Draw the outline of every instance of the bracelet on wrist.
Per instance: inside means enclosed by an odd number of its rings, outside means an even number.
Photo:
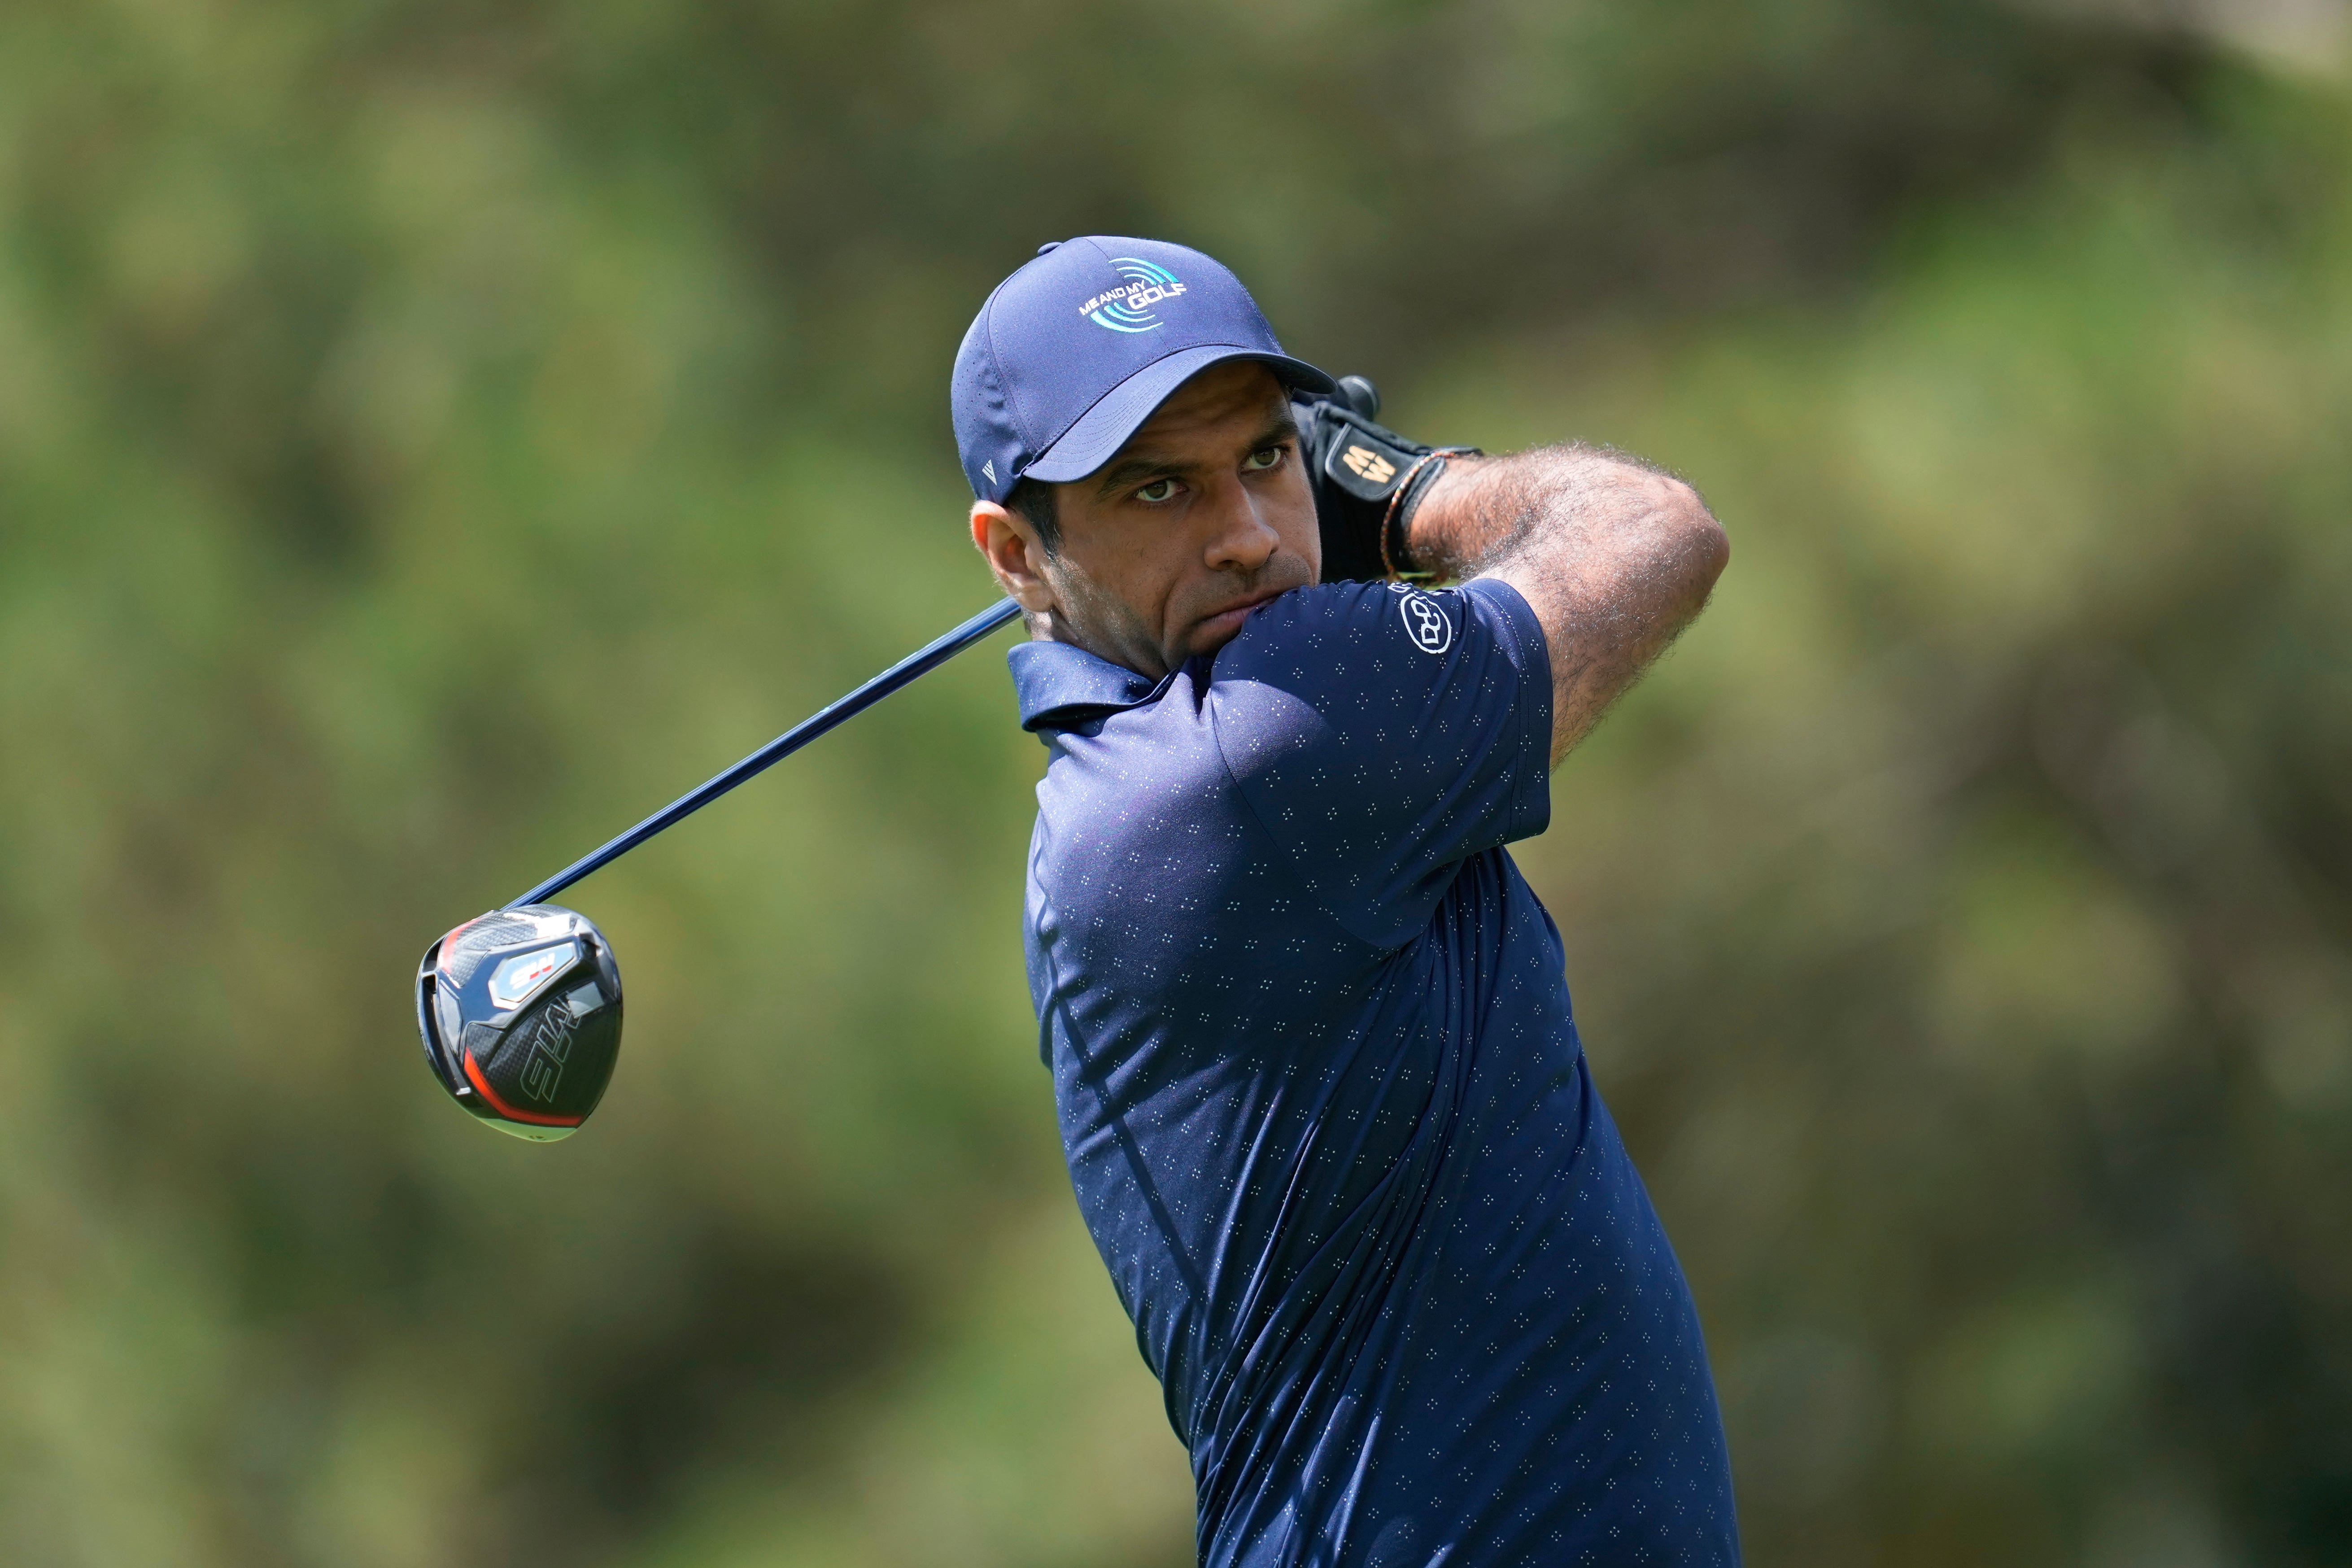
[[[1381,523],[1379,540],[1381,564],[1389,581],[1427,581],[1434,574],[1415,569],[1409,551],[1410,522],[1423,497],[1441,476],[1449,457],[1478,455],[1478,447],[1440,447],[1420,456],[1392,493]]]

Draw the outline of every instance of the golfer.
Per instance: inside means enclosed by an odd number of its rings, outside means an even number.
[[[1200,1561],[1215,1568],[1487,1568],[1543,1564],[1733,1564],[1739,1553],[1720,1420],[1689,1289],[1592,1079],[1573,1023],[1557,930],[1502,847],[1547,826],[1549,771],[1702,606],[1727,556],[1724,534],[1689,487],[1633,458],[1568,445],[1496,458],[1421,447],[1349,408],[1323,373],[1286,354],[1240,281],[1205,254],[1147,239],[1092,236],[1048,247],[994,290],[961,346],[951,398],[975,540],[1031,634],[1010,656],[1022,723],[1048,748],[1026,883],[1026,963],[1076,1195],[1192,1462]]]

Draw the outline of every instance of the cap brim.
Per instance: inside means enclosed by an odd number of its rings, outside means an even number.
[[[1177,352],[1135,373],[1096,403],[1043,455],[1024,470],[1022,477],[1054,483],[1081,479],[1105,465],[1170,395],[1192,375],[1213,364],[1237,358],[1265,363],[1287,386],[1325,395],[1335,391],[1334,380],[1316,367],[1293,358],[1240,345],[1206,344]]]

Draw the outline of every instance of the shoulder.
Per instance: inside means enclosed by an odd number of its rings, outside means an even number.
[[[1392,717],[1428,700],[1475,700],[1500,681],[1516,686],[1516,677],[1546,675],[1541,628],[1518,592],[1496,579],[1478,579],[1457,587],[1426,589],[1397,584],[1346,582],[1297,590],[1274,600],[1250,617],[1237,636],[1216,654],[1204,688],[1221,735],[1231,746],[1238,724],[1253,720],[1289,730],[1313,717],[1350,729],[1358,720]]]
[[[1458,588],[1407,588],[1400,583],[1332,583],[1284,595],[1253,616],[1216,656],[1204,703],[1226,765],[1239,782],[1325,788],[1353,777],[1370,788],[1412,756],[1453,758],[1523,721],[1526,705],[1550,700],[1550,674],[1536,615],[1508,584],[1479,578]]]
[[[1401,595],[1387,584],[1346,581],[1293,590],[1269,602],[1251,616],[1237,635],[1213,656],[1213,676],[1216,682],[1259,679],[1273,670],[1297,676],[1320,665],[1345,667],[1374,649]]]
[[[1407,661],[1429,657],[1415,651],[1400,608],[1406,595],[1381,583],[1343,582],[1297,590],[1274,600],[1251,616],[1238,635],[1216,654],[1202,703],[1225,766],[1236,782],[1257,787],[1328,783],[1327,764],[1344,757],[1360,761],[1404,738],[1395,695],[1415,675]]]
[[[1072,824],[1084,820],[1098,832],[1118,831],[1199,809],[1204,799],[1230,783],[1202,705],[1193,670],[1180,670],[1156,699],[1057,732],[1051,741],[1046,773],[1039,786],[1039,802],[1047,816]]]
[[[1055,735],[1045,775],[1037,784],[1038,813],[1029,861],[1032,888],[1066,919],[1085,923],[1111,919],[1119,911],[1157,908],[1162,914],[1203,906],[1212,890],[1261,868],[1271,853],[1219,747],[1189,675],[1181,672],[1159,700]]]
[[[1542,635],[1532,611],[1516,589],[1496,578],[1478,578],[1455,587],[1428,588],[1391,583],[1340,582],[1296,590],[1266,604],[1214,658],[1215,680],[1256,679],[1274,673],[1304,679],[1319,667],[1363,684],[1391,669],[1423,671],[1486,642],[1516,663]]]

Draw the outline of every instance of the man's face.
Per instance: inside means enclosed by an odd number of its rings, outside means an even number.
[[[1232,639],[1252,607],[1286,591],[1314,583],[1319,572],[1319,533],[1286,393],[1265,365],[1231,360],[1210,367],[1181,384],[1103,468],[1087,478],[1055,486],[1060,545],[1049,555],[1026,518],[989,502],[974,504],[973,536],[1004,585],[1052,637],[1154,678]]]

